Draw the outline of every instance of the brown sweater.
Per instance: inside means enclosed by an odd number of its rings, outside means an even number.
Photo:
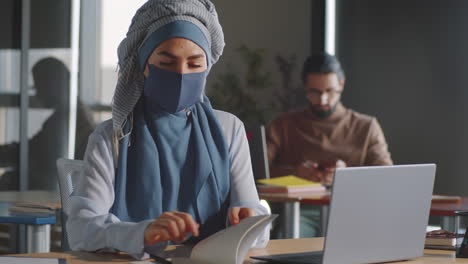
[[[383,132],[377,120],[373,117],[350,110],[339,104],[333,114],[328,119],[318,119],[309,108],[302,111],[286,113],[279,117],[270,124],[267,133],[267,143],[271,177],[295,174],[295,167],[306,160],[310,160],[318,162],[341,159],[349,166],[392,165],[392,161]]]

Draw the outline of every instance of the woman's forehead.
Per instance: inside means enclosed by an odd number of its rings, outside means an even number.
[[[178,57],[186,57],[195,56],[200,57],[201,54],[202,57],[206,57],[204,50],[194,42],[188,39],[182,38],[170,38],[172,39],[165,40],[154,49],[150,57],[157,55],[174,55]]]

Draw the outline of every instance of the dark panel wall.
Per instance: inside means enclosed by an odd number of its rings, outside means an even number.
[[[2,37],[0,37],[0,49],[20,48],[20,28],[21,16],[20,18],[21,10],[21,1],[15,0],[2,0],[0,4],[0,33]]]
[[[70,0],[33,0],[31,3],[31,48],[65,48],[70,47],[70,27],[71,11]],[[19,49],[21,44],[21,0],[2,0],[0,3],[0,33],[2,36],[0,39],[0,49]]]
[[[65,48],[70,47],[71,4],[71,0],[31,0],[31,48]]]
[[[324,51],[325,45],[324,41],[325,39],[325,0],[311,0],[311,54],[312,54]],[[305,58],[303,59],[300,60],[305,60]]]
[[[466,105],[468,100],[468,32],[466,28],[468,24],[468,1],[448,0],[444,1],[432,0],[337,0],[337,55],[342,61],[347,77],[347,81],[343,100],[347,106],[362,112],[377,116],[386,134],[394,160],[398,164],[436,162],[438,166],[435,191],[440,193],[468,195],[468,109]]]

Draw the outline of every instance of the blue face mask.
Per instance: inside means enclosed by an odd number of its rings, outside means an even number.
[[[206,81],[207,71],[196,73],[191,73],[183,74],[176,72],[165,70],[149,64],[149,73],[144,83],[144,95],[149,102],[160,106],[166,111],[170,113],[176,113],[191,106],[200,101]]]

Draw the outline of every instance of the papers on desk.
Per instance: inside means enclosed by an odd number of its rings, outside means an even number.
[[[190,258],[175,258],[171,259],[172,263],[177,264],[217,264],[221,263],[226,264],[240,264],[244,262],[245,257],[255,241],[262,233],[265,229],[278,215],[260,215],[243,219],[240,223],[234,226],[231,226],[216,233],[196,244],[191,253]]]
[[[454,250],[456,245],[456,234],[454,233],[443,230],[435,230],[426,233],[425,248],[430,249]]]
[[[303,192],[320,191],[324,191],[327,189],[320,183],[311,181],[292,175],[277,177],[269,179],[262,179],[257,181],[260,185],[257,185],[258,190],[263,193],[294,193]]]
[[[48,258],[41,258],[21,257],[0,257],[0,263],[17,264],[66,264],[66,259]]]
[[[56,203],[46,202],[19,202],[15,203],[15,206],[27,207],[32,208],[39,208],[53,210],[57,210],[61,208],[60,204]]]
[[[43,216],[47,216],[55,214],[55,211],[51,208],[46,205],[39,205],[28,203],[18,203],[11,206],[8,208],[9,212],[13,215],[26,215]]]

